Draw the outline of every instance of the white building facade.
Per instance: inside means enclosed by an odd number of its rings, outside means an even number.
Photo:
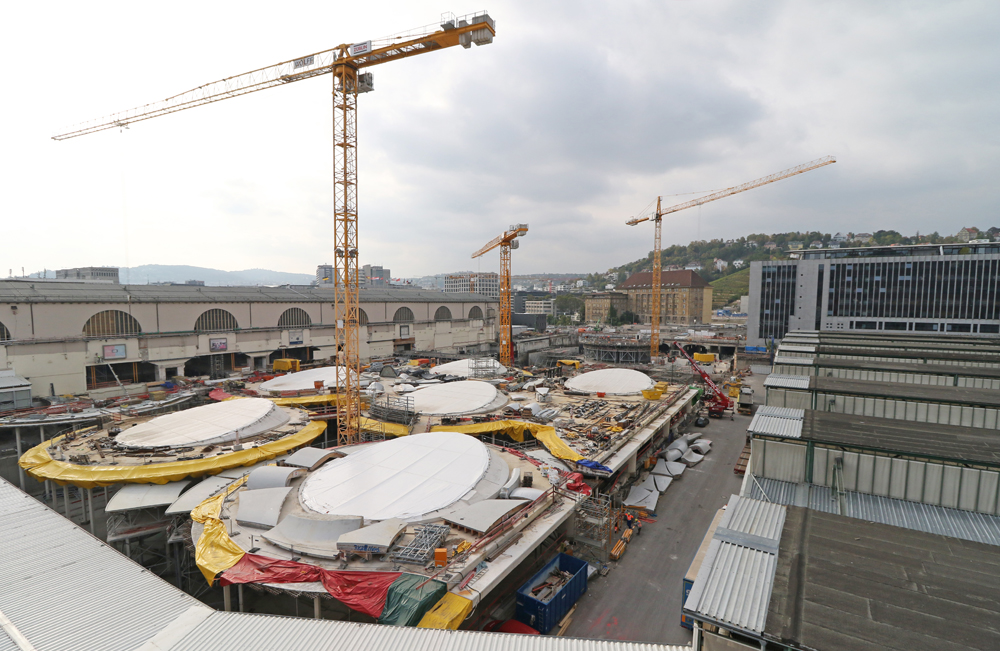
[[[31,382],[33,394],[43,396],[85,392],[132,382],[162,381],[177,375],[204,375],[248,367],[263,369],[276,357],[295,357],[305,361],[334,358],[337,353],[337,315],[333,286],[223,287],[125,285],[19,280],[0,281],[0,369],[11,369]],[[389,357],[412,350],[458,353],[488,353],[496,340],[495,312],[496,302],[479,295],[408,289],[370,289],[362,289],[360,301],[360,355],[362,362]]]

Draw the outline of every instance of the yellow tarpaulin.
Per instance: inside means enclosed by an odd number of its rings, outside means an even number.
[[[422,628],[445,629],[456,630],[472,610],[474,605],[472,600],[456,594],[448,592],[429,610],[425,614],[416,627]]]
[[[581,362],[576,360],[558,360],[558,364],[569,366],[573,366],[577,369],[580,369]]]
[[[518,443],[524,441],[523,431],[527,430],[549,450],[557,458],[569,461],[577,461],[584,458],[566,444],[558,435],[553,427],[534,423],[510,420],[502,420],[468,425],[454,426],[435,426],[431,431],[449,431],[479,435],[494,432],[505,434]]]
[[[404,425],[396,423],[389,423],[369,418],[361,417],[361,428],[367,431],[373,431],[375,432],[382,431],[387,435],[398,437],[409,435],[410,431],[408,427]]]
[[[61,485],[71,484],[81,488],[91,488],[119,483],[148,483],[163,484],[184,479],[216,474],[230,468],[250,465],[267,460],[313,441],[325,430],[326,422],[312,422],[296,434],[255,447],[209,458],[133,466],[82,466],[52,459],[47,451],[48,447],[63,437],[57,437],[26,452],[19,461],[19,465],[38,481],[52,480]]]
[[[339,394],[322,394],[305,396],[278,398],[268,398],[278,406],[300,407],[304,407],[326,405],[336,405],[340,397]],[[368,405],[369,401],[367,396],[361,395],[361,403],[363,407]]]
[[[191,511],[191,519],[204,525],[203,533],[196,543],[195,557],[197,566],[211,586],[218,574],[230,568],[238,562],[245,553],[229,536],[224,522],[218,518],[224,499],[246,482],[247,477],[243,477],[232,484],[218,495],[206,499]]]

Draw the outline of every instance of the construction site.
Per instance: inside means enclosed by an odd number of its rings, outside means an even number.
[[[449,276],[449,291],[365,286],[359,280],[358,96],[375,90],[372,67],[416,56],[493,43],[497,23],[486,11],[441,20],[388,39],[349,43],[218,81],[169,98],[79,125],[53,138],[69,140],[328,74],[332,84],[334,178],[331,282],[312,286],[250,287],[154,286],[21,279],[0,282],[0,512],[8,550],[0,564],[0,648],[174,651],[206,649],[557,649],[672,651],[996,648],[1000,645],[1000,451],[993,437],[1000,424],[1000,343],[989,337],[792,330],[767,346],[747,346],[747,327],[708,319],[712,295],[698,283],[671,290],[661,265],[664,217],[834,164],[832,155],[672,206],[660,196],[622,225],[653,224],[649,279],[633,284],[649,322],[609,329],[593,325],[514,333],[511,273],[532,235],[527,223],[497,224],[493,240],[468,246],[470,260],[499,255],[499,268],[471,279]]]

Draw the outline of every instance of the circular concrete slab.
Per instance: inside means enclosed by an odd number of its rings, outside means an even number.
[[[650,377],[636,370],[619,368],[610,368],[581,374],[566,381],[565,387],[572,390],[593,393],[601,392],[607,395],[629,395],[640,394],[642,390],[654,388],[655,383]]]

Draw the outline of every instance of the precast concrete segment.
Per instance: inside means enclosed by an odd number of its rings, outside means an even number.
[[[566,381],[565,387],[572,390],[590,393],[604,393],[608,395],[634,395],[639,394],[644,390],[652,389],[655,384],[651,378],[643,373],[632,369],[618,368],[609,368],[581,374]]]
[[[303,391],[315,389],[315,382],[319,381],[323,383],[323,388],[335,388],[343,384],[345,376],[345,366],[331,366],[307,370],[276,377],[263,383],[259,386],[260,390],[266,392]]]
[[[456,415],[474,413],[486,410],[498,399],[498,391],[493,385],[486,382],[468,380],[427,386],[416,390],[408,395],[414,400],[414,409],[419,413],[430,415]]]
[[[395,517],[411,520],[453,504],[476,487],[486,474],[490,461],[489,451],[477,438],[453,432],[430,432],[382,442],[340,459],[330,461],[306,479],[299,492],[300,503],[306,510],[322,514],[364,517],[366,521],[378,521]]]
[[[115,438],[120,445],[132,448],[170,447],[227,443],[237,439],[254,436],[286,424],[289,420],[288,414],[268,400],[260,398],[246,398],[216,403],[159,416],[149,421],[128,429]]]

